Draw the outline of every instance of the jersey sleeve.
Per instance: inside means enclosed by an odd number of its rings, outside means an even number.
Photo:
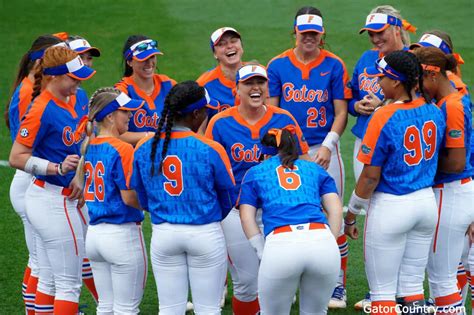
[[[327,173],[327,171],[320,167],[320,171],[321,171],[320,175],[318,177],[318,184],[320,196],[322,196],[329,193],[338,193],[334,179]]]
[[[336,59],[336,61],[332,72],[331,73],[331,87],[333,99],[344,100],[352,98],[352,91],[348,86],[349,78],[347,73],[346,68],[342,60]]]
[[[22,121],[20,125],[18,133],[16,139],[17,142],[30,148],[33,148],[44,136],[46,132],[47,128],[47,124],[45,114],[46,104],[39,102],[34,102],[31,107]]]
[[[253,169],[249,169],[245,175],[242,182],[238,200],[237,202],[237,206],[244,204],[247,204],[258,208],[259,204],[258,195],[257,190],[255,186],[256,184],[254,180]]]
[[[279,74],[278,73],[276,65],[274,61],[271,61],[268,65],[267,69],[268,81],[269,93],[270,97],[280,97],[282,93],[281,88],[282,86]]]
[[[389,153],[390,141],[390,132],[387,132],[386,123],[391,116],[390,114],[378,109],[372,116],[367,124],[367,128],[358,153],[357,157],[359,161],[365,164],[373,166],[382,166],[384,163]]]
[[[216,124],[218,116],[213,116],[215,117],[212,117],[206,129],[205,133],[205,137],[209,139],[213,140],[219,143],[222,143],[221,139],[219,134],[218,127],[216,127]]]
[[[465,115],[463,105],[460,101],[454,100],[448,100],[446,104],[446,122],[445,145],[446,148],[465,148],[465,143],[464,139],[465,137]]]
[[[351,90],[352,94],[352,98],[348,103],[348,111],[351,115],[356,117],[360,115],[355,110],[355,103],[360,100],[359,87],[359,80],[358,80],[360,64],[360,60],[359,60],[354,69],[354,70],[351,81],[349,82],[349,86]]]
[[[134,153],[133,160],[133,171],[130,178],[128,187],[135,190],[137,193],[139,201],[141,207],[147,210],[149,209],[148,202],[147,193],[140,174],[144,171],[140,169],[138,161],[138,157],[141,150],[136,149]]]
[[[117,148],[118,154],[113,167],[114,173],[114,181],[120,190],[128,190],[129,188],[130,179],[133,167],[133,147],[124,144]]]
[[[114,85],[115,89],[116,88],[122,92],[128,95],[129,94],[128,91],[128,84],[122,80],[122,81],[119,82]]]

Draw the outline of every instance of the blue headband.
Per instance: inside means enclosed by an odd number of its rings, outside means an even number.
[[[44,56],[45,49],[40,50],[34,51],[29,53],[29,56],[30,60],[34,61],[40,59]]]

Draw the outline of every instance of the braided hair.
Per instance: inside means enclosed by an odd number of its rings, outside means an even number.
[[[122,51],[122,54],[124,62],[124,72],[123,76],[125,77],[129,77],[133,74],[133,70],[132,67],[128,65],[127,61],[124,56],[127,51],[130,47],[136,43],[141,41],[150,39],[150,38],[144,35],[132,35],[127,38]]]
[[[417,58],[413,53],[401,50],[395,51],[385,56],[385,61],[394,69],[398,72],[406,76],[406,81],[400,81],[408,95],[409,99],[407,102],[412,102],[412,94],[413,88],[421,92],[423,97],[427,100],[429,99],[424,92],[422,88],[423,84],[423,71],[419,62]]]
[[[96,116],[99,112],[116,98],[122,91],[112,87],[103,87],[105,88],[100,88],[93,93],[89,100],[88,106],[89,108],[89,114],[87,117],[87,122],[85,127],[85,131],[86,135],[81,145],[80,153],[81,155],[76,171],[75,177],[78,177],[82,184],[84,180],[84,163],[85,155],[88,149],[94,128],[94,121]]]
[[[261,140],[262,145],[269,147],[274,147],[278,149],[278,154],[282,165],[286,168],[293,169],[294,163],[298,158],[298,147],[295,138],[288,129],[282,129],[281,139],[279,147],[277,145],[276,136],[267,132]]]
[[[158,145],[161,139],[161,135],[164,131],[165,136],[161,152],[161,159],[159,165],[159,172],[161,172],[163,161],[166,157],[171,136],[171,131],[175,122],[180,120],[193,113],[183,114],[179,111],[184,109],[189,105],[201,99],[205,96],[205,89],[197,84],[195,81],[185,81],[178,84],[173,87],[165,98],[164,107],[161,113],[160,118],[155,135],[153,139],[150,158],[151,160],[151,176],[154,176],[155,166],[155,161]]]
[[[61,40],[54,36],[49,34],[45,35],[42,35],[35,39],[30,48],[22,57],[19,63],[18,70],[15,80],[12,86],[10,95],[12,96],[15,90],[24,78],[27,77],[30,72],[33,68],[35,64],[36,60],[31,60],[31,53],[33,53],[47,48],[61,42]],[[5,107],[4,116],[7,127],[9,128],[9,113],[10,101],[8,101]],[[12,98],[10,96],[9,100]]]

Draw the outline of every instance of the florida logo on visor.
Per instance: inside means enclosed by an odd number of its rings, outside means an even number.
[[[262,77],[268,80],[267,72],[265,68],[263,66],[259,65],[245,65],[239,69],[237,73],[236,78],[237,83],[240,82],[247,80],[253,77],[258,76]]]
[[[313,32],[324,33],[323,21],[321,17],[317,15],[309,14],[305,14],[297,17],[295,21],[295,27],[297,32],[301,33],[313,31]]]

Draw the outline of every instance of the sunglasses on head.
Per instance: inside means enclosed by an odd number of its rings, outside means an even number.
[[[141,52],[150,49],[157,48],[157,44],[158,44],[156,40],[151,40],[150,42],[146,42],[142,43],[133,49],[135,51]]]

